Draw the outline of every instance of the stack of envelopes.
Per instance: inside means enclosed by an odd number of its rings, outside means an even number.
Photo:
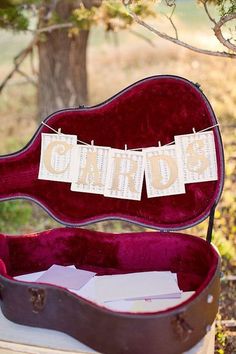
[[[169,271],[154,271],[124,274],[96,276],[96,273],[75,268],[74,266],[65,266],[54,265],[46,271],[28,274],[16,277],[15,280],[28,281],[34,281],[42,283],[46,283],[64,287],[70,291],[84,298],[96,303],[117,311],[144,312],[160,311],[170,307],[175,306],[188,299],[194,292],[182,292],[179,288],[176,274]]]

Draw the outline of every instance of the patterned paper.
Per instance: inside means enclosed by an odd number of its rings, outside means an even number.
[[[148,148],[143,150],[145,157],[145,176],[147,192],[148,198],[165,196],[170,195],[174,195],[181,194],[185,193],[185,186],[183,180],[183,168],[181,164],[177,159],[177,153],[175,145],[169,145],[171,146],[166,146],[154,148]]]
[[[76,182],[72,183],[71,190],[77,192],[82,192],[98,194],[104,194],[105,187],[108,157],[110,149],[109,147],[93,146],[89,145],[78,145],[74,151],[73,156],[73,164],[77,167],[76,176]]]
[[[104,195],[108,197],[126,199],[141,200],[141,195],[144,173],[144,158],[142,152],[115,149],[111,149],[109,155],[106,183]]]
[[[41,151],[39,173],[38,178],[43,180],[47,180],[65,182],[71,182],[75,181],[75,173],[73,164],[71,164],[71,160],[73,148],[77,143],[77,135],[53,134],[41,133]]]
[[[183,166],[184,180],[185,183],[192,183],[208,181],[217,180],[217,164],[215,147],[213,131],[205,132],[183,135],[175,136],[175,140],[178,151],[178,159],[183,162]]]

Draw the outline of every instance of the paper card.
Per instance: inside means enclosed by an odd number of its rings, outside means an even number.
[[[181,292],[176,281],[171,272],[160,272],[155,271],[151,272],[146,272],[115,275],[96,276],[83,288],[79,292],[80,296],[86,297],[96,302],[103,302],[130,299],[140,299],[161,296],[167,296],[175,294],[175,298]]]
[[[78,290],[76,290],[69,288],[70,291],[86,299],[96,303],[99,303],[98,299],[96,297],[96,287],[95,287],[97,276],[96,276],[89,280],[84,286]],[[100,304],[103,304],[103,302],[100,302]]]
[[[18,276],[15,276],[14,279],[16,280],[29,282],[33,282],[37,281],[39,277],[43,275],[46,271],[38,271],[40,272],[29,273]],[[77,268],[73,265],[69,265],[71,266],[66,266],[66,268],[70,268],[75,269]]]
[[[76,182],[72,183],[71,190],[77,192],[82,192],[98,194],[104,194],[106,178],[108,159],[110,148],[106,147],[86,145],[77,145],[73,152],[72,163],[74,165],[77,167],[76,176]]]
[[[39,173],[38,178],[43,180],[47,180],[65,182],[71,182],[76,181],[75,166],[71,162],[73,148],[77,143],[77,135],[55,134],[41,133],[41,151]]]
[[[202,132],[184,135],[175,136],[175,140],[178,151],[178,160],[183,162],[184,182],[187,183],[193,183],[200,182],[217,180],[217,163],[215,147],[214,136],[212,131],[207,132]]]
[[[37,279],[37,282],[46,283],[47,283],[72,289],[79,289],[87,283],[90,279],[94,277],[96,273],[91,272],[83,270],[70,268],[71,267],[67,267],[56,265],[54,265],[48,269],[44,274]]]
[[[177,151],[175,145],[171,145],[169,146],[165,146],[153,148],[148,148],[143,150],[145,158],[145,176],[147,192],[148,198],[156,197],[160,197],[170,195],[174,195],[181,194],[185,193],[185,187],[183,179],[183,168],[180,160],[177,159]]]
[[[95,302],[99,304],[104,304],[103,298],[98,298],[98,288],[100,282],[109,282],[109,278],[114,280],[119,278],[114,278],[114,275],[110,275],[105,277],[106,276],[96,276],[89,281],[85,286],[78,290],[68,289],[80,296],[91,301]],[[177,284],[175,287],[175,291],[177,288],[177,292],[169,293],[167,294],[162,292],[161,294],[157,295],[150,295],[141,296],[140,298],[136,296],[135,299],[150,299],[177,298],[181,297],[182,291],[178,287],[177,278],[177,274],[168,271],[164,272],[154,272],[160,274],[161,277],[167,277],[171,282],[173,286],[173,281]],[[141,274],[139,273],[129,273],[129,279],[135,274]],[[104,290],[105,292],[109,291],[106,283]],[[145,274],[151,272],[142,272],[142,277],[145,278]],[[130,301],[133,299],[131,298],[124,300],[124,301],[128,300]],[[123,275],[124,280],[126,277],[126,275]],[[139,283],[139,286],[143,286],[144,285]],[[119,301],[118,299],[114,301]]]
[[[194,291],[191,291],[187,292],[182,292],[180,297],[176,298],[164,298],[160,299],[142,300],[122,300],[110,302],[106,302],[105,305],[108,308],[114,311],[120,311],[140,313],[145,312],[154,312],[167,310],[169,308],[179,305],[183,302],[187,300],[192,296],[193,296],[195,292]]]
[[[38,280],[37,279],[45,273],[45,271],[39,271],[41,272],[36,272],[22,275],[14,277],[15,280],[30,282],[34,282]]]
[[[136,200],[140,200],[141,196],[144,173],[144,161],[143,154],[140,152],[127,150],[111,149],[109,155],[107,171],[105,191],[104,195],[108,197]]]

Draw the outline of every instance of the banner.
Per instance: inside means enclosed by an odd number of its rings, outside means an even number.
[[[146,148],[137,151],[84,144],[78,144],[76,135],[56,134],[42,134],[40,165],[38,178],[47,180],[71,183],[71,191],[76,192],[101,194],[107,197],[135,200],[141,200],[143,181],[145,175],[147,194],[148,198],[160,197],[185,193],[185,184],[217,180],[217,163],[213,131],[174,136],[175,144]]]

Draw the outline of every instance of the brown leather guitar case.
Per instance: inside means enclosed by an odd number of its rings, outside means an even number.
[[[83,141],[95,141],[97,145],[123,149],[127,143],[128,149],[155,146],[159,140],[163,145],[173,141],[175,135],[192,133],[193,126],[197,131],[213,126],[217,160],[218,180],[186,184],[186,193],[158,198],[148,198],[144,182],[141,201],[112,198],[94,194],[70,192],[70,184],[38,179],[41,142],[41,133],[51,133],[51,129],[41,124],[32,139],[21,151],[0,157],[0,201],[21,198],[32,200],[65,226],[37,233],[14,236],[0,234],[0,296],[2,313],[10,320],[21,324],[58,330],[67,333],[97,351],[107,354],[157,354],[180,354],[194,346],[208,331],[217,313],[220,288],[220,257],[211,240],[214,210],[222,192],[224,175],[223,148],[216,118],[208,101],[198,86],[183,78],[172,76],[154,76],[137,82],[103,103],[92,107],[83,107],[62,110],[52,114],[44,120],[47,125],[66,134],[75,134]],[[194,295],[182,304],[164,311],[151,313],[133,313],[113,311],[84,299],[63,288],[45,284],[16,281],[13,276],[45,270],[53,264],[71,265],[103,275],[156,270],[169,270],[177,273],[179,288],[184,291],[195,291]],[[94,222],[109,219],[124,220],[157,230],[150,232],[115,234],[91,231],[80,227]],[[209,225],[206,240],[204,235],[193,236],[179,231],[200,223],[209,216]]]

